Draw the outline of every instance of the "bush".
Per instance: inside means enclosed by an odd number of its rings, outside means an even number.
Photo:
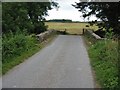
[[[37,23],[35,24],[35,28],[32,33],[39,34],[47,30],[47,26],[44,26],[46,25],[42,22]]]
[[[28,36],[24,35],[26,34],[20,33],[16,33],[14,36],[12,33],[8,35],[3,35],[3,40],[2,45],[3,47],[2,48],[2,52],[3,60],[2,58],[3,64],[5,62],[9,62],[8,59],[11,58],[16,57],[14,56],[19,56],[22,52],[27,51],[32,47],[34,47],[35,46],[37,42],[35,38],[36,37]]]
[[[115,41],[109,40],[105,40],[107,41],[99,41],[92,45],[89,50],[89,55],[91,59],[91,63],[93,67],[94,68],[96,73],[96,77],[97,79],[104,88],[118,88],[118,43]]]

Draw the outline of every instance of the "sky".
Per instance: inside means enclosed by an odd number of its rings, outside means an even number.
[[[82,13],[77,10],[79,9],[77,9],[70,4],[75,4],[75,2],[79,2],[79,0],[53,0],[56,1],[59,5],[60,6],[58,10],[55,8],[51,10],[48,11],[48,15],[50,15],[46,17],[46,20],[55,19],[71,19],[73,21],[88,21],[87,17],[85,20],[82,16]],[[97,17],[93,16],[89,19],[89,21],[96,20],[96,18]]]

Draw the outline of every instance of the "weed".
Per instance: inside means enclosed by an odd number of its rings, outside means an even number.
[[[98,40],[98,41],[91,37],[92,36],[86,35],[85,36],[85,41],[87,42],[88,50],[89,55],[91,63],[91,64],[95,72],[97,81],[98,81],[99,84],[100,82],[101,87],[106,88],[110,88],[112,89],[119,88],[118,81],[119,81],[118,78],[118,74],[119,76],[118,71],[118,42],[116,41],[111,40],[113,39],[105,40]],[[88,42],[90,42],[93,44],[89,44]]]

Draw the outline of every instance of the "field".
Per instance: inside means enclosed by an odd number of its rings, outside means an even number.
[[[94,26],[87,27],[85,26],[90,24],[86,23],[67,23],[53,22],[46,22],[44,23],[48,26],[48,30],[52,30],[55,29],[53,30],[65,31],[66,28],[66,32],[70,34],[82,34],[83,28],[88,29],[90,29],[97,30],[97,26],[94,25]]]

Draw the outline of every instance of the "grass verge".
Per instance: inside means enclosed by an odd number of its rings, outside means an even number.
[[[0,35],[0,77],[2,74],[2,37]]]
[[[41,43],[36,44],[36,46],[35,47],[31,47],[29,50],[22,53],[18,56],[16,56],[13,58],[9,58],[6,63],[5,61],[2,65],[2,75],[4,75],[6,73],[15,66],[18,65],[26,60],[28,60],[26,59],[33,55],[39,51],[44,47],[50,43],[57,35],[56,33],[54,34],[53,34],[46,39],[46,40]]]
[[[101,89],[102,88],[114,89],[118,90],[116,89],[120,88],[118,84],[119,80],[118,82],[118,74],[119,76],[118,71],[118,43],[117,41],[109,40],[100,40],[98,41],[88,35],[85,35],[84,38],[85,38],[85,42],[86,42],[89,55],[91,64],[92,66],[92,68],[95,73],[95,77],[98,84],[100,84]]]

